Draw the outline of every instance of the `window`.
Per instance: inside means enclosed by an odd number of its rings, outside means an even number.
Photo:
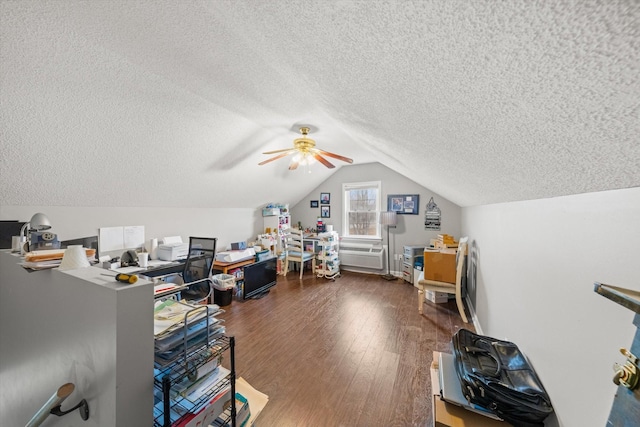
[[[345,237],[368,238],[381,238],[379,219],[381,192],[381,181],[373,182],[349,183],[343,183],[343,207],[344,205],[343,220],[344,227],[343,234]]]

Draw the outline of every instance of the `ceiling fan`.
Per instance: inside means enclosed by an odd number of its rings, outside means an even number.
[[[288,170],[295,170],[300,164],[307,165],[316,160],[328,168],[336,168],[333,164],[322,156],[331,157],[349,163],[353,163],[352,159],[316,148],[315,147],[316,144],[314,140],[307,137],[310,127],[301,127],[300,132],[303,137],[293,140],[293,148],[283,149],[265,152],[262,154],[278,154],[275,156],[259,163],[260,166],[295,153]]]

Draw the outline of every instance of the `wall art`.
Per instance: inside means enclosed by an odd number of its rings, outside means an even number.
[[[398,214],[402,214],[417,215],[419,208],[419,195],[416,194],[412,195],[388,195],[388,204],[387,211],[394,211]]]
[[[431,197],[426,207],[425,218],[425,230],[441,230],[441,211],[437,205],[434,201],[433,197]]]

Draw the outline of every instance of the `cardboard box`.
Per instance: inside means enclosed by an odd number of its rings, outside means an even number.
[[[439,251],[424,251],[424,275],[425,279],[451,283],[455,283],[456,279],[456,251],[453,249],[443,249]]]
[[[508,427],[512,425],[507,422],[500,421],[472,412],[460,407],[442,401],[438,395],[434,395],[433,400],[435,427]]]
[[[512,426],[509,422],[495,420],[443,401],[440,399],[439,368],[438,364],[439,356],[439,352],[433,351],[433,359],[430,368],[432,395],[433,393],[432,410],[435,427],[508,427]]]
[[[448,302],[449,294],[444,292],[425,291],[425,298],[431,302],[434,303],[444,303]]]

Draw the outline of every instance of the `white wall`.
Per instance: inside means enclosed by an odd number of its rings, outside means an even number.
[[[398,225],[390,230],[391,249],[392,253],[401,254],[405,245],[428,244],[430,239],[436,237],[440,232],[454,235],[457,239],[460,235],[460,207],[421,185],[376,162],[362,165],[343,166],[319,186],[313,190],[297,204],[291,207],[292,223],[297,224],[299,220],[303,227],[315,227],[316,220],[320,215],[320,208],[310,208],[310,200],[320,200],[320,192],[327,192],[331,194],[330,204],[331,210],[331,216],[325,223],[334,225],[334,230],[343,235],[342,222],[342,183],[381,181],[382,187],[382,211],[387,209],[387,194],[419,194],[419,215],[398,215]],[[425,230],[424,225],[426,205],[432,196],[442,212],[442,227],[440,231]],[[394,263],[393,256],[391,270],[402,273],[402,265],[400,261]],[[386,228],[382,231],[384,244],[386,244]]]
[[[60,240],[96,235],[100,227],[135,225],[144,225],[146,240],[168,236],[180,235],[186,243],[189,236],[208,237],[218,237],[218,250],[224,250],[232,242],[254,240],[262,228],[261,212],[255,209],[162,208],[136,207],[117,208],[113,207],[71,207],[49,206],[0,206],[0,219],[28,221],[35,212],[45,213],[52,223],[51,231],[57,234]]]
[[[530,358],[552,399],[560,426],[605,426],[616,388],[612,381],[612,363],[624,361],[617,348],[630,346],[634,336],[633,313],[594,292],[593,285],[595,281],[640,290],[640,188],[628,189],[555,198],[466,208],[462,209],[462,232],[470,237],[477,263],[474,289],[475,309],[484,333],[497,338],[506,338],[517,343]]]
[[[76,385],[75,391],[62,405],[63,410],[68,410],[84,398],[88,401],[90,417],[86,422],[82,420],[77,410],[61,418],[50,415],[42,425],[48,427],[152,426],[153,400],[153,291],[151,282],[140,280],[134,285],[123,285],[111,280],[100,278],[100,269],[90,268],[66,271],[52,270],[28,272],[19,265],[20,257],[0,250],[0,377],[0,426],[24,426],[61,385],[70,382]]]

